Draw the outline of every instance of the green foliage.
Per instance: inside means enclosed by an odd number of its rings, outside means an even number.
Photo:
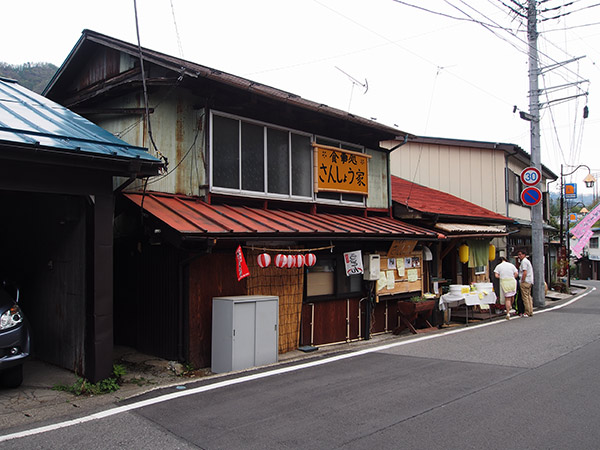
[[[125,368],[121,365],[113,365],[113,376],[100,381],[96,383],[92,383],[83,378],[78,378],[71,386],[63,385],[56,385],[51,389],[59,391],[69,392],[77,396],[86,395],[97,395],[109,393],[117,391],[122,383],[122,378],[126,373]]]
[[[29,62],[21,65],[11,65],[6,63],[0,62],[0,76],[16,80],[23,86],[37,93],[41,93],[47,85],[56,72],[58,67],[49,63],[33,63]]]

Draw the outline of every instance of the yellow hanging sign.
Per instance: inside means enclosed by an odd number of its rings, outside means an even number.
[[[355,193],[368,195],[368,161],[371,156],[367,154],[345,150],[335,147],[313,144],[315,155],[314,159],[315,183],[315,192],[328,191],[346,193]]]

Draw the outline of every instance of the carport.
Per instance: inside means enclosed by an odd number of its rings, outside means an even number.
[[[0,78],[0,209],[0,278],[16,282],[21,288],[21,307],[31,323],[33,338],[33,354],[39,359],[74,371],[92,381],[99,381],[112,373],[113,329],[113,234],[114,192],[134,179],[158,174],[163,165],[160,160],[148,154],[145,149],[129,145],[75,113],[24,88],[12,80]]]

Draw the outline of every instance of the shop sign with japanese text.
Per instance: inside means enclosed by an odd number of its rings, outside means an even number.
[[[360,250],[344,253],[344,260],[345,266],[346,276],[364,274],[364,269],[362,259],[362,255]]]
[[[368,195],[368,162],[370,155],[362,153],[344,150],[334,147],[313,144],[315,153],[315,191],[329,191],[347,193],[355,193]]]

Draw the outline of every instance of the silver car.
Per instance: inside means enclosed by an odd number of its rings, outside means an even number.
[[[3,387],[14,388],[21,385],[23,378],[23,362],[30,354],[30,333],[29,326],[20,308],[17,303],[19,295],[18,289],[14,290],[14,297],[9,294],[10,290],[4,285],[0,287],[0,383]]]

